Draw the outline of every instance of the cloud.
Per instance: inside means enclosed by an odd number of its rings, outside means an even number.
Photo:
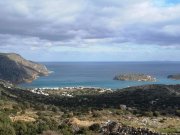
[[[16,48],[22,48],[29,49],[33,51],[40,49],[47,49],[49,48],[53,50],[58,47],[84,48],[88,48],[91,46],[103,46],[101,47],[109,46],[109,50],[114,49],[113,46],[117,46],[119,47],[127,45],[130,47],[138,45],[141,46],[172,46],[172,48],[179,48],[180,38],[180,4],[175,0],[170,1],[168,0],[159,0],[158,2],[155,0],[130,0],[126,1],[112,0],[78,0],[74,1],[70,0],[33,0],[29,1],[25,0],[7,0],[5,1],[0,1],[0,49],[5,51],[16,50]]]

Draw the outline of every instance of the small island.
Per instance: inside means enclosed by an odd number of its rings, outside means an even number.
[[[177,75],[168,75],[168,77],[167,78],[176,80],[180,80],[180,74],[175,74]]]
[[[141,74],[137,74],[133,73],[135,74],[126,74],[116,75],[114,78],[114,80],[129,81],[146,81],[155,82],[156,80],[157,79],[149,75]]]

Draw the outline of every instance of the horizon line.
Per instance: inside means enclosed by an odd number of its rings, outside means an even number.
[[[154,61],[153,60],[149,61],[35,61],[38,62],[180,62],[180,61],[164,60],[158,60]]]

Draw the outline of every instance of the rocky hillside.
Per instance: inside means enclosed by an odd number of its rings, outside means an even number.
[[[45,66],[31,61],[25,60],[24,58],[17,54],[13,53],[0,53],[0,79],[1,79],[15,83],[30,82],[35,79],[39,76],[49,75],[48,74],[49,72]]]

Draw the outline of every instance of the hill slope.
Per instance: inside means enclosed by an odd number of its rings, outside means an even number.
[[[19,90],[15,88],[8,89],[5,91],[10,93],[10,95],[14,95],[13,98],[14,100],[31,102],[38,103],[52,104],[58,106],[70,108],[76,108],[80,107],[87,108],[91,107],[100,108],[118,108],[122,105],[124,105],[131,108],[136,108],[136,110],[138,110],[142,113],[148,111],[158,111],[161,113],[172,114],[176,114],[176,110],[180,110],[180,85],[145,85],[143,86],[139,86],[118,90],[117,90],[111,93],[95,95],[80,95],[73,97],[63,97],[56,95],[51,95],[47,96],[36,94],[26,90]]]
[[[17,54],[13,53],[0,53],[0,79],[1,79],[15,83],[30,82],[35,79],[39,76],[48,75],[48,71],[46,67],[43,65],[30,61],[24,59],[24,58]]]
[[[136,132],[134,135],[144,134],[151,135],[160,135],[160,133],[179,133],[180,99],[180,85],[151,85],[139,86],[118,90],[111,93],[102,94],[94,95],[80,95],[72,97],[66,97],[58,96],[58,94],[46,96],[41,94],[37,94],[33,93],[29,90],[17,88],[3,80],[0,80],[0,97],[1,105],[0,113],[3,112],[6,114],[9,114],[10,118],[14,121],[13,125],[17,124],[16,123],[17,119],[22,121],[29,120],[34,126],[27,125],[28,130],[34,133],[42,133],[43,130],[39,131],[37,127],[42,127],[44,122],[47,128],[52,130],[59,131],[64,134],[67,134],[67,131],[71,131],[71,134],[78,132],[78,133],[85,134],[84,132],[92,132],[92,134],[100,134],[100,132],[105,134],[109,127],[113,128],[112,133],[117,134],[120,132],[129,134]],[[86,122],[92,122],[88,129],[81,133],[81,125],[83,129],[87,127],[81,124]],[[92,126],[96,129],[95,132],[90,131]],[[151,131],[161,132],[159,133],[152,133]],[[16,132],[19,130],[15,128]],[[4,129],[2,126],[0,129]],[[113,122],[114,124],[110,126]]]

